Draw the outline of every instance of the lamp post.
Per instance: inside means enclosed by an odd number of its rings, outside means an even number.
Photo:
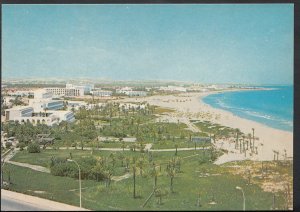
[[[74,160],[68,159],[67,160],[67,161],[72,162],[73,162],[78,166],[79,172],[79,184],[80,198],[80,209],[82,207],[81,194],[81,173],[79,164]]]
[[[4,157],[2,160],[1,167],[1,189],[3,186],[3,170],[5,163]]]
[[[238,190],[241,190],[243,195],[243,209],[245,212],[245,197],[244,192],[242,188],[238,186],[236,186],[237,191]]]

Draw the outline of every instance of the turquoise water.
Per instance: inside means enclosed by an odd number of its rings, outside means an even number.
[[[249,119],[266,125],[274,128],[289,131],[293,131],[293,86],[262,86],[266,88],[271,88],[274,90],[255,90],[247,91],[227,92],[209,95],[202,100],[213,107],[226,110],[231,112],[239,117]]]

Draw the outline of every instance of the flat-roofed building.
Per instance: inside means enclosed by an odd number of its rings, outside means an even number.
[[[126,94],[130,91],[132,91],[132,88],[130,87],[125,87],[117,89],[116,88],[116,93],[119,94],[123,93]]]
[[[34,112],[33,107],[25,106],[18,106],[10,109],[6,109],[5,112],[5,116],[6,120],[11,120],[13,121],[18,120],[19,117],[31,117],[33,113]]]
[[[64,106],[63,101],[61,100],[43,99],[29,99],[29,105],[34,108],[34,111],[37,112],[43,112],[47,110],[58,110],[63,108]]]
[[[40,89],[35,91],[34,92],[34,99],[51,99],[53,95],[52,93],[44,89]]]
[[[75,117],[73,112],[69,111],[49,111],[52,112],[54,115],[55,113],[55,116],[59,118],[59,121],[64,121],[71,122],[75,121]]]
[[[147,96],[147,92],[145,91],[128,91],[126,94],[129,96]]]
[[[164,87],[162,86],[158,89],[163,91],[178,92],[185,92],[188,90],[184,87],[178,86],[172,86],[168,85],[170,86]]]
[[[83,90],[84,94],[90,94],[93,89],[94,89],[94,85],[92,84],[82,84],[76,85],[69,83],[67,83],[66,86],[67,89],[76,89]]]
[[[31,107],[27,107],[29,108],[14,108],[5,110],[6,116],[6,121],[13,121],[21,123],[29,122],[33,124],[33,125],[40,124],[45,124],[49,126],[51,126],[54,124],[58,124],[62,121],[72,122],[76,120],[75,119],[74,114],[70,111],[49,111],[45,113],[43,112],[36,113],[38,112],[33,112],[33,108]]]
[[[127,87],[123,87],[125,88],[116,89],[116,93],[119,94],[125,94],[129,96],[146,96],[147,94],[147,92],[145,91],[138,91],[131,89],[133,88]]]
[[[45,124],[51,126],[54,124],[58,124],[59,122],[64,121],[73,122],[75,119],[73,112],[69,111],[57,111],[63,108],[64,104],[62,100],[52,100],[52,93],[45,90],[39,90],[35,92],[34,99],[29,99],[29,106],[17,107],[5,110],[5,116],[7,121],[15,121],[21,123],[29,122],[33,124]]]
[[[104,90],[93,90],[95,91],[91,91],[91,92],[94,96],[107,97],[112,95],[112,91]]]
[[[54,95],[59,96],[70,96],[68,97],[77,96],[84,96],[84,88],[63,88],[55,87],[53,88],[46,88],[44,89],[48,92],[50,92]]]

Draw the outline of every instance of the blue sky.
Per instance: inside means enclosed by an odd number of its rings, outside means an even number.
[[[293,4],[230,4],[144,5],[129,5],[2,5],[2,78],[21,77],[55,77],[72,78],[79,77],[100,78],[118,80],[177,80],[210,83],[216,83],[293,84],[293,9]]]

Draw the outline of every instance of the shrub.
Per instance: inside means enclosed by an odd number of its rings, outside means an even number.
[[[40,147],[38,143],[30,143],[27,148],[27,151],[30,153],[39,153],[40,151]]]
[[[74,178],[78,178],[78,169],[77,165],[73,162],[68,162],[66,158],[56,157],[52,157],[50,163],[50,171],[52,175],[59,176],[66,176]],[[96,164],[96,159],[89,157],[85,158],[83,158],[79,161],[78,162],[81,169],[81,179],[90,179],[94,180],[97,178],[96,174],[92,171],[91,171]],[[98,179],[102,179],[104,177],[100,175],[99,177],[98,175]]]
[[[12,145],[12,143],[10,142],[6,142],[5,145],[7,149],[11,147]]]
[[[17,144],[17,147],[21,148],[20,149],[20,151],[23,151],[26,145],[24,144],[26,143],[21,142]]]

